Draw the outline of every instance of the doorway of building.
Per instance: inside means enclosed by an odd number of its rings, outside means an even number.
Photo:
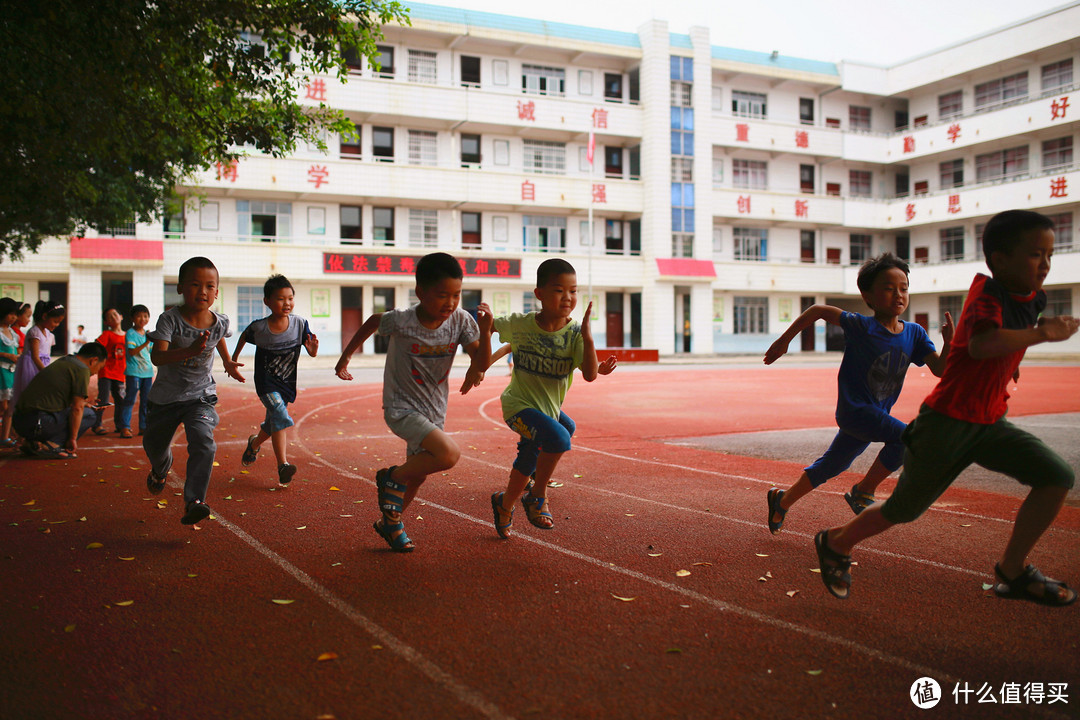
[[[67,295],[68,291],[67,282],[39,282],[39,299],[58,303],[67,307],[68,303]],[[67,314],[58,326],[54,332],[55,343],[52,348],[52,356],[58,356],[66,355],[69,351],[68,346],[69,338]]]
[[[121,328],[125,330],[131,327],[130,314],[134,303],[133,296],[133,284],[132,273],[102,272],[102,308],[103,312],[111,308],[115,309],[120,313],[122,320]],[[97,328],[87,328],[88,332],[93,331],[94,338],[104,330],[104,317],[102,317]]]
[[[675,287],[675,352],[680,353],[691,353],[692,342],[691,315],[691,296],[690,289],[685,287]]]
[[[606,315],[606,330],[605,347],[624,347],[624,333],[623,294],[608,292],[605,299]]]
[[[815,349],[815,327],[812,325],[801,332],[801,350],[804,352],[813,352]],[[804,296],[800,298],[800,313],[804,312],[814,305],[815,298],[812,296]]]
[[[394,288],[373,288],[373,314],[379,314],[395,308],[395,292]],[[389,337],[376,334],[374,337],[374,348],[376,353],[380,354],[384,354],[388,351],[389,341]]]
[[[340,293],[341,321],[341,350],[343,351],[353,336],[360,328],[364,321],[362,302],[362,287],[355,287],[343,286]],[[361,354],[364,348],[360,347],[356,351]]]

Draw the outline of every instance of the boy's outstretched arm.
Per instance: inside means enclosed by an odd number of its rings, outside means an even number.
[[[1058,342],[1066,340],[1074,335],[1080,327],[1080,319],[1069,316],[1040,318],[1036,327],[1021,329],[1008,329],[992,327],[979,332],[978,327],[968,342],[968,352],[973,359],[980,360],[996,357],[1025,349],[1030,346],[1046,342]]]
[[[480,303],[477,308],[477,322],[480,332],[480,338],[465,346],[464,351],[471,356],[471,363],[460,390],[461,394],[466,394],[471,388],[480,384],[483,380],[486,369],[491,365],[491,358],[490,341],[492,332],[493,318],[490,308],[486,303]]]
[[[491,355],[488,367],[489,369],[497,362],[508,355],[512,350],[511,344],[507,343],[501,346],[498,350],[491,354]]]
[[[317,336],[313,333],[309,333],[307,339],[304,343],[305,350],[306,350],[310,357],[316,357],[318,352],[319,342]]]
[[[377,331],[383,313],[378,313],[370,316],[356,332],[343,351],[335,367],[335,373],[340,379],[352,381],[353,377],[347,370],[348,364],[351,357],[362,344],[373,334]]]
[[[942,344],[940,353],[937,352],[928,354],[924,361],[926,365],[936,377],[942,377],[944,371],[947,363],[947,359],[950,349],[955,330],[955,326],[950,312],[946,312],[944,321],[941,328],[942,340]]]
[[[801,332],[810,327],[819,319],[823,319],[832,324],[839,325],[843,310],[834,306],[815,304],[802,313],[789,327],[770,347],[764,357],[764,363],[768,365],[773,363],[787,352],[789,343]]]
[[[593,338],[591,332],[591,319],[592,301],[588,306],[584,317],[581,323],[581,329],[584,347],[581,370],[583,378],[588,382],[594,381],[599,374],[609,374],[615,369],[616,359],[614,355],[607,358],[602,365],[598,361]]]
[[[217,344],[217,350],[222,360],[224,369],[227,374],[234,379],[242,383],[246,382],[244,376],[240,373],[239,369],[244,364],[234,361],[229,355],[227,344],[223,336]]]

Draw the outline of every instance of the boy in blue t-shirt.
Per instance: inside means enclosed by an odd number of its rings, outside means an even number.
[[[152,387],[154,371],[150,356],[152,342],[145,329],[150,320],[149,309],[144,305],[139,304],[132,307],[131,314],[133,326],[125,332],[126,362],[125,372],[126,382],[126,390],[123,402],[119,408],[120,416],[119,422],[121,437],[132,438],[131,423],[134,404],[138,395],[139,401],[138,429],[139,435],[145,434],[149,405],[149,394]]]
[[[904,449],[901,437],[906,425],[889,414],[900,393],[909,364],[926,365],[937,378],[943,374],[954,329],[951,315],[946,312],[942,330],[942,351],[939,355],[923,328],[917,324],[900,320],[908,304],[908,264],[890,253],[885,253],[864,263],[857,276],[857,284],[864,300],[873,311],[873,316],[847,312],[833,306],[814,305],[797,318],[769,349],[764,358],[765,364],[771,364],[785,354],[792,339],[820,319],[842,327],[845,335],[845,350],[838,376],[838,394],[836,420],[839,430],[827,451],[803,472],[795,484],[785,491],[774,487],[768,491],[768,527],[774,535],[781,530],[786,512],[801,498],[817,487],[846,470],[872,441],[885,444],[865,476],[843,496],[857,515],[873,503],[876,487],[902,465]]]
[[[305,319],[291,314],[294,306],[294,288],[284,275],[275,274],[264,283],[264,304],[272,311],[270,316],[252,322],[241,334],[232,356],[234,363],[245,344],[249,342],[256,346],[254,380],[257,393],[267,412],[258,432],[250,436],[240,462],[247,467],[256,461],[260,446],[266,439],[271,439],[278,467],[278,477],[280,485],[288,485],[298,469],[287,460],[286,429],[295,425],[287,410],[287,405],[296,400],[296,371],[301,348],[305,349],[311,357],[317,356],[318,338],[311,332]]]

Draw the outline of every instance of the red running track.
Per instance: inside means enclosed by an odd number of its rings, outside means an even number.
[[[403,445],[382,424],[379,386],[340,383],[301,391],[290,457],[302,470],[288,489],[278,489],[268,446],[250,473],[238,466],[244,442],[263,412],[250,387],[221,384],[218,463],[208,499],[216,517],[194,529],[180,525],[182,481],[174,473],[163,496],[145,492],[146,461],[137,443],[110,437],[85,439],[77,461],[0,459],[0,606],[5,622],[0,667],[0,714],[5,718],[817,718],[893,718],[919,715],[908,696],[914,681],[928,675],[942,684],[938,717],[1078,717],[1080,691],[1078,606],[1061,610],[998,599],[984,589],[1018,504],[1016,498],[954,487],[923,519],[874,539],[858,552],[851,599],[832,599],[814,572],[813,532],[850,516],[837,481],[806,498],[775,538],[765,529],[765,491],[796,478],[801,465],[678,447],[663,441],[687,436],[829,425],[835,398],[835,368],[663,369],[620,373],[572,387],[566,408],[579,424],[574,449],[563,458],[551,496],[557,526],[550,532],[531,527],[519,508],[511,541],[496,538],[488,496],[504,486],[516,436],[501,424],[498,397],[506,378],[492,378],[466,397],[453,396],[447,425],[464,451],[456,469],[430,479],[405,517],[418,551],[394,555],[370,528],[377,515],[373,471],[400,459]],[[1011,414],[1078,412],[1080,368],[1025,367]],[[1080,584],[1080,508],[1067,506],[1032,558],[1046,573]],[[1067,683],[1068,702],[1000,704],[1002,688]],[[896,413],[910,418],[933,380],[912,370]],[[999,704],[957,704],[951,693],[955,685],[994,688]]]

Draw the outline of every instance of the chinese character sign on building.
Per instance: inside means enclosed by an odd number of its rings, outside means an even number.
[[[324,253],[323,272],[327,274],[368,274],[410,276],[414,274],[416,265],[421,256],[410,256],[346,253]],[[521,259],[496,259],[473,257],[459,258],[466,277],[521,278]]]

